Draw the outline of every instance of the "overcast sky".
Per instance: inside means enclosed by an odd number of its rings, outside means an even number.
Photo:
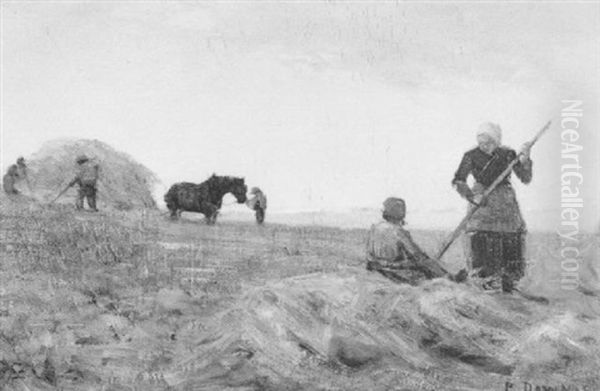
[[[129,154],[159,175],[164,187],[181,180],[200,182],[212,173],[245,176],[249,185],[259,185],[267,192],[272,210],[330,210],[357,207],[377,207],[388,194],[404,197],[421,225],[451,223],[463,213],[464,203],[449,185],[463,153],[475,145],[475,130],[481,121],[497,121],[504,130],[504,143],[516,149],[551,118],[555,125],[534,149],[534,183],[516,188],[526,218],[534,227],[555,224],[559,216],[560,145],[558,120],[563,99],[584,99],[583,141],[588,225],[597,224],[600,157],[597,132],[600,55],[600,3],[501,3],[283,2],[6,2],[2,2],[2,171],[20,155],[32,155],[44,141],[66,137],[99,139]]]

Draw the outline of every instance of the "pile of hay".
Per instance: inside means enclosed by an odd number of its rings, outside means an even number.
[[[190,350],[181,350],[164,370],[165,380],[179,389],[223,389],[246,386],[250,389],[441,390],[503,390],[507,381],[526,380],[532,384],[550,386],[573,384],[598,390],[599,350],[596,334],[600,321],[594,314],[599,306],[593,300],[585,314],[554,306],[550,307],[509,295],[482,294],[479,289],[468,284],[456,284],[444,279],[428,281],[417,287],[393,283],[378,275],[362,270],[348,270],[332,274],[315,274],[290,278],[251,290],[232,308],[203,323],[204,332],[188,328],[179,328],[176,338]],[[184,315],[192,310],[179,305]]]
[[[27,160],[30,171],[29,175],[35,198],[48,202],[56,197],[75,176],[76,168],[75,158],[79,155],[84,154],[100,165],[100,178],[98,184],[98,203],[100,207],[110,207],[121,210],[128,210],[136,208],[155,208],[156,204],[152,196],[153,187],[158,181],[155,174],[126,154],[118,151],[101,141],[80,139],[81,140],[56,140],[45,143],[40,150]],[[62,203],[73,202],[77,194],[76,184],[62,196],[57,202]]]

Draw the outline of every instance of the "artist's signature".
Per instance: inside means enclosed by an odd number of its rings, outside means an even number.
[[[591,386],[583,385],[582,386],[559,384],[550,385],[546,384],[537,384],[531,383],[524,381],[514,383],[507,381],[505,384],[504,391],[596,391]]]

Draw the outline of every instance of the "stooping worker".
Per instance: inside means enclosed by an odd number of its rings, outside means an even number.
[[[18,173],[18,168],[16,164],[12,164],[8,169],[6,173],[3,177],[3,188],[6,194],[11,195],[16,195],[20,194],[15,185],[19,178]]]
[[[76,203],[77,210],[82,210],[84,206],[84,198],[86,198],[90,209],[94,211],[98,211],[96,201],[97,187],[97,183],[99,175],[99,165],[91,160],[85,155],[81,155],[76,158],[77,168],[77,172],[75,178],[69,183],[68,188],[69,188],[76,184],[79,184],[78,197]]]
[[[422,280],[446,276],[449,274],[435,261],[430,258],[413,240],[409,232],[403,228],[406,211],[405,201],[400,198],[390,197],[383,202],[382,221],[372,226],[368,235],[366,252],[367,256],[367,270],[377,271],[394,281],[404,283],[415,284]]]
[[[506,292],[512,291],[515,283],[523,277],[525,269],[524,253],[526,226],[521,214],[514,190],[511,185],[509,173],[489,195],[486,201],[475,212],[466,227],[465,246],[468,268],[478,277],[487,279],[484,288],[501,288]],[[485,123],[480,126],[476,135],[477,146],[465,153],[452,181],[453,185],[461,196],[470,202],[469,208],[474,208],[481,200],[482,194],[510,164],[518,156],[515,151],[501,144],[502,131],[499,125],[491,123]],[[514,174],[525,184],[531,183],[532,175],[532,162],[530,158],[531,143],[525,143],[520,151],[519,160],[513,167]],[[467,178],[471,175],[476,180],[472,188],[467,184]]]
[[[27,165],[26,165],[24,157],[19,157],[16,162],[17,172],[17,182],[23,181],[25,182],[30,193],[33,193],[32,187],[29,178],[29,171]]]

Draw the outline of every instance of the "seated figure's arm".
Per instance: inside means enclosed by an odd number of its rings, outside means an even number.
[[[411,236],[409,232],[401,228],[398,232],[399,241],[398,245],[401,247],[401,251],[405,252],[412,260],[419,261],[423,259],[429,258],[427,254],[415,243]]]
[[[399,234],[400,240],[399,245],[401,245],[406,253],[408,254],[411,259],[429,270],[434,276],[439,277],[443,276],[447,273],[436,261],[431,259],[414,241],[411,236],[410,233],[404,230],[400,230]]]

